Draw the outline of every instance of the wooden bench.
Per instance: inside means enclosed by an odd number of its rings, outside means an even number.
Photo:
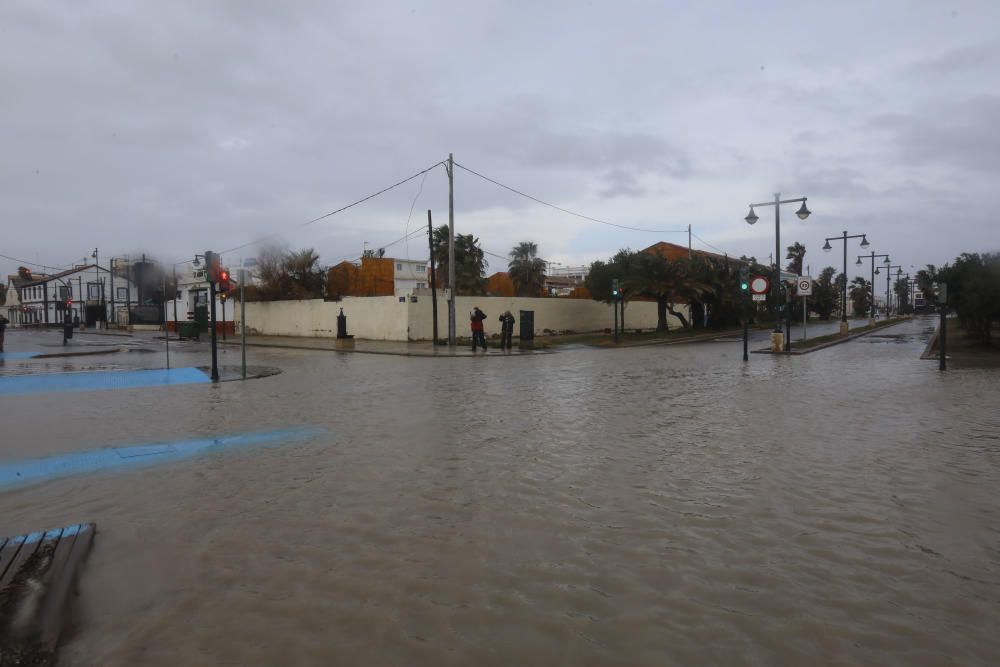
[[[55,662],[56,648],[65,617],[68,598],[73,588],[77,568],[89,551],[96,528],[95,524],[87,523],[0,539],[0,667],[11,665],[49,665]]]

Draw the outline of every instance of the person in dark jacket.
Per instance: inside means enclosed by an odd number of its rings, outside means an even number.
[[[512,350],[512,336],[515,320],[509,309],[498,318],[501,323],[501,330],[500,349]]]
[[[487,350],[484,332],[484,327],[483,323],[487,316],[477,306],[473,310],[470,314],[470,323],[472,334],[472,351],[475,352],[477,348],[477,343],[481,344],[484,352]]]

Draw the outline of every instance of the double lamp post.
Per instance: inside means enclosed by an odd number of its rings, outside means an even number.
[[[825,238],[825,244],[822,249],[826,252],[832,251],[831,240],[841,240],[843,243],[843,274],[842,313],[840,329],[841,334],[846,334],[848,330],[847,311],[847,239],[861,238],[860,247],[866,248],[870,245],[866,238],[866,234],[855,235],[851,235],[845,230],[841,236]]]
[[[811,214],[806,205],[807,197],[787,199],[782,200],[780,193],[775,193],[773,202],[751,203],[749,213],[744,220],[751,225],[755,224],[759,218],[755,213],[754,207],[773,206],[775,211],[775,243],[774,270],[771,288],[774,298],[774,311],[775,327],[772,334],[772,350],[776,352],[784,351],[785,346],[781,323],[781,277],[780,261],[781,253],[780,230],[780,208],[781,204],[802,203],[796,214],[800,220],[805,220]]]

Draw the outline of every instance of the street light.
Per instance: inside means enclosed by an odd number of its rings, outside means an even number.
[[[822,250],[828,252],[833,249],[830,244],[830,240],[839,240],[843,242],[843,272],[844,280],[842,300],[842,304],[841,333],[846,333],[847,325],[846,305],[847,301],[847,240],[853,238],[861,238],[860,247],[864,248],[868,248],[870,244],[867,240],[866,234],[856,235],[849,235],[845,229],[840,237],[831,237],[827,238]]]
[[[862,258],[870,259],[871,263],[871,282],[870,286],[871,294],[871,323],[874,324],[875,318],[874,278],[875,275],[879,273],[879,269],[875,264],[875,259],[878,257],[885,257],[885,263],[890,263],[889,256],[886,254],[877,254],[873,251],[868,255],[858,256],[856,264],[861,266],[862,262]]]
[[[896,268],[897,270],[897,276],[902,276],[902,267],[898,265],[891,265],[887,257],[885,263],[886,273],[886,280],[887,284],[886,293],[886,314],[887,320],[890,315],[891,297],[891,269]]]
[[[780,335],[782,331],[780,320],[781,283],[780,278],[780,262],[779,258],[781,254],[780,241],[780,205],[790,203],[802,203],[796,214],[800,220],[805,220],[811,214],[806,205],[807,198],[805,197],[782,200],[779,192],[775,194],[773,202],[751,204],[749,212],[745,219],[748,224],[752,225],[756,223],[759,218],[754,211],[754,206],[773,206],[775,210],[775,240],[774,273],[772,284],[772,290],[774,290],[774,299],[775,333]]]

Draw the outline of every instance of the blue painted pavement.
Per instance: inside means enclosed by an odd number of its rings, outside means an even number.
[[[14,360],[29,359],[41,355],[41,352],[33,351],[26,351],[22,352],[0,352],[0,360]]]
[[[144,444],[122,447],[93,450],[63,455],[0,464],[0,490],[19,485],[34,483],[71,475],[119,468],[148,466],[173,462],[192,457],[240,447],[305,439],[327,432],[323,429],[309,426],[183,441]]]
[[[79,372],[73,373],[44,373],[28,375],[0,376],[0,395],[7,395],[125,389],[154,386],[205,383],[211,382],[210,378],[201,370],[191,367],[184,368],[136,370]]]

